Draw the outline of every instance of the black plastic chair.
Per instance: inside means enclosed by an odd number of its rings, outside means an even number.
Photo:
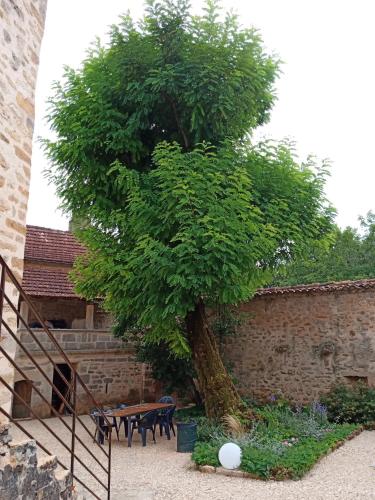
[[[170,396],[164,396],[160,398],[158,402],[163,403],[169,404],[173,404],[175,403],[173,398]]]
[[[122,424],[124,425],[125,438],[126,436],[127,438],[129,430],[128,427],[128,417],[120,417],[120,420],[118,428],[119,432]],[[119,409],[124,409],[128,407],[129,405],[125,403],[119,403],[116,408]],[[133,421],[135,422],[139,420],[140,419],[140,415],[136,415],[138,416],[132,416],[131,419],[132,423]]]
[[[109,423],[111,418],[113,422],[108,424],[104,417],[101,413],[97,408],[90,409],[90,416],[95,423],[96,427],[94,436],[94,440],[96,439],[100,444],[104,444],[104,436],[108,439],[109,431],[109,427],[114,428],[116,432],[118,441],[119,439],[119,429],[117,423],[116,417],[107,416],[107,421],[108,419]]]
[[[137,429],[140,434],[141,432],[142,441],[142,445],[146,447],[146,442],[147,430],[152,431],[154,444],[156,442],[155,437],[155,433],[156,423],[158,415],[158,411],[156,409],[145,414],[140,420],[133,422],[132,427],[132,437],[133,435],[134,429]]]
[[[121,426],[122,423],[124,425],[124,429],[125,437],[129,436],[128,435],[128,421],[127,417],[119,417],[120,421],[119,422],[118,429],[120,432]],[[121,403],[116,406],[116,409],[123,409],[127,407],[128,405],[124,403]]]
[[[172,429],[174,436],[176,435],[175,432],[172,418],[175,410],[175,406],[174,406],[173,410],[170,414],[169,412],[173,409],[169,409],[159,410],[158,418],[157,422],[159,425],[160,433],[161,437],[162,435],[163,428],[166,429],[165,423],[166,421],[165,416],[168,411],[169,415],[169,419],[168,434],[166,430],[166,432],[168,439],[170,439],[170,437],[168,437],[170,434],[169,430]],[[167,395],[162,397],[161,397],[158,402],[168,404],[174,404],[175,402],[173,398],[173,397]]]
[[[164,430],[167,436],[168,440],[170,440],[170,430],[171,428],[174,435],[175,436],[176,436],[173,422],[173,415],[175,411],[176,407],[174,405],[172,408],[166,409],[163,413],[158,415],[158,420],[160,435],[161,437],[163,434],[163,430]]]

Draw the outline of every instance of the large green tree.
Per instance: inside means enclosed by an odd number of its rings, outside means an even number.
[[[208,416],[218,416],[241,409],[241,400],[223,363],[205,311],[222,304],[235,304],[251,298],[257,288],[268,281],[275,266],[299,254],[314,241],[323,238],[330,226],[333,212],[326,203],[323,193],[325,169],[316,169],[312,161],[299,165],[289,144],[266,142],[253,146],[249,138],[253,129],[267,121],[274,99],[274,81],[278,72],[278,60],[266,54],[256,30],[240,28],[235,16],[227,14],[221,22],[217,2],[208,0],[203,16],[191,16],[187,0],[149,0],[144,19],[135,25],[127,15],[112,31],[108,46],[95,45],[78,71],[67,69],[64,81],[56,86],[49,117],[56,139],[44,142],[51,163],[50,178],[55,182],[65,210],[86,221],[86,228],[79,235],[90,251],[76,266],[75,280],[78,292],[88,298],[103,297],[105,306],[118,318],[119,324],[142,331],[147,342],[162,343],[179,355],[191,353]]]
[[[313,283],[320,283],[345,280],[352,280],[370,278],[375,278],[375,215],[370,212],[364,217],[360,217],[360,229],[349,227],[344,229],[336,228],[333,232],[328,246],[324,245],[313,245],[306,254],[285,265],[276,269],[272,285],[293,285]]]

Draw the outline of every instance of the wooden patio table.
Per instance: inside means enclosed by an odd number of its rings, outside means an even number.
[[[167,409],[176,405],[169,403],[143,403],[137,405],[129,406],[122,408],[114,409],[104,413],[108,417],[126,417],[128,420],[128,447],[131,447],[131,442],[132,438],[131,433],[131,417],[149,412],[149,411]]]

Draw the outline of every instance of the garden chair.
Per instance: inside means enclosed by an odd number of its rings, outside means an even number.
[[[124,426],[125,437],[129,436],[128,435],[129,430],[128,427],[128,418],[126,417],[120,417],[120,420],[118,428],[120,432],[121,424],[125,425]],[[128,407],[129,405],[125,403],[119,403],[116,408],[119,409],[123,409]],[[140,419],[140,415],[136,415],[131,417],[131,421],[137,421]]]
[[[170,439],[170,432],[169,432],[171,428],[175,437],[175,432],[172,418],[175,410],[175,405],[172,412],[171,410],[173,409],[169,409],[161,410],[159,411],[157,423],[159,424],[160,434],[162,437],[163,428],[165,429],[168,439]],[[167,395],[162,397],[159,400],[160,403],[173,404],[175,403],[173,397]],[[168,427],[168,434],[166,430],[167,426],[165,424],[167,420],[165,419],[167,412],[168,414],[168,419],[169,423]]]
[[[104,435],[108,440],[109,427],[114,428],[116,432],[118,441],[119,439],[119,429],[117,423],[116,417],[107,416],[107,421],[108,419],[109,423],[111,418],[113,422],[108,424],[97,408],[90,409],[90,416],[94,422],[96,426],[94,437],[94,442],[96,438],[100,444],[104,444]]]
[[[137,429],[141,435],[142,439],[142,445],[146,447],[146,442],[147,430],[151,431],[153,435],[153,440],[155,444],[156,442],[155,437],[155,433],[156,423],[158,415],[158,410],[154,410],[147,413],[141,418],[137,421],[133,422],[131,431],[133,436],[134,429]]]
[[[126,438],[128,435],[128,418],[126,417],[120,417],[120,421],[118,426],[119,432],[121,428],[121,424],[125,425],[124,426],[124,430],[125,436]],[[129,406],[125,403],[119,403],[116,408],[119,409],[123,409]]]
[[[170,440],[170,430],[171,428],[174,435],[175,437],[175,431],[173,421],[173,415],[175,411],[176,407],[174,405],[173,407],[163,411],[162,413],[158,415],[157,423],[159,424],[160,437],[161,436],[163,435],[163,429],[164,429],[167,436],[167,439]]]
[[[163,403],[170,404],[174,404],[174,399],[170,396],[166,396],[168,395],[161,397],[158,402]]]

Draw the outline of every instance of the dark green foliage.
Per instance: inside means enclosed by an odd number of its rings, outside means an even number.
[[[273,86],[278,70],[278,62],[264,52],[259,34],[253,29],[241,29],[235,16],[228,14],[223,22],[218,20],[219,11],[217,1],[209,0],[203,17],[190,16],[188,0],[165,1],[159,2],[149,0],[145,18],[138,25],[125,15],[119,25],[113,27],[109,47],[102,47],[99,42],[90,50],[81,69],[77,71],[67,68],[63,84],[55,83],[55,95],[51,100],[49,120],[58,137],[55,142],[45,141],[49,157],[58,168],[57,175],[52,174],[64,203],[69,210],[99,214],[125,206],[126,198],[117,186],[117,174],[108,175],[114,161],[118,161],[128,168],[142,172],[152,168],[152,152],[161,141],[180,143],[186,152],[204,140],[216,146],[228,138],[241,139],[252,129],[267,121],[274,98]]]
[[[186,421],[196,420],[196,418],[204,417],[205,413],[204,408],[203,406],[199,406],[196,405],[188,407],[185,408],[177,409],[175,413],[175,417],[177,421],[188,422]]]
[[[196,388],[194,380],[196,375],[190,355],[179,356],[176,352],[170,350],[165,342],[153,343],[147,342],[147,336],[144,330],[137,328],[126,328],[127,323],[124,320],[124,315],[118,315],[112,331],[116,337],[120,338],[125,342],[129,342],[135,347],[137,360],[143,363],[147,363],[151,368],[152,377],[161,383],[163,390],[167,393],[172,393],[176,391],[180,397],[185,397],[189,401],[194,400],[198,405],[201,404],[201,398]]]
[[[289,285],[346,280],[354,280],[375,277],[375,216],[370,211],[365,218],[360,218],[361,230],[349,227],[343,230],[337,228],[332,235],[332,241],[329,247],[316,245],[312,246],[306,257],[297,259],[286,266],[278,269],[273,280],[273,285]]]
[[[189,408],[178,409],[175,413],[175,418],[177,422],[189,422],[193,421],[197,423],[197,432],[198,442],[208,442],[216,439],[225,435],[223,425],[219,421],[215,420],[209,419],[205,416],[204,408],[200,406],[187,407]]]
[[[218,446],[215,444],[211,444],[208,442],[197,442],[192,457],[193,461],[198,465],[204,465],[219,466],[220,464],[218,458]]]
[[[213,331],[217,338],[219,345],[226,337],[235,336],[236,334],[237,328],[241,325],[242,321],[242,316],[237,312],[232,311],[229,307],[225,306],[218,306],[216,313],[215,318],[212,324]]]
[[[275,453],[270,449],[265,448],[261,449],[250,446],[243,447],[241,470],[252,474],[261,479],[300,479],[308,472],[321,457],[331,451],[331,449],[344,441],[359,428],[353,424],[344,424],[337,427],[321,440],[315,440],[311,438],[301,439],[298,443],[289,448],[281,455]],[[218,453],[220,446],[209,442],[197,442],[192,458],[197,465],[203,465],[220,466],[218,459]]]
[[[329,216],[322,201],[323,179],[308,170],[299,168],[285,146],[262,145],[255,148],[236,150],[225,147],[217,151],[202,145],[190,153],[183,153],[179,146],[162,143],[155,149],[154,158],[156,168],[147,174],[140,174],[117,165],[112,167],[116,172],[129,205],[114,214],[107,214],[117,227],[106,231],[99,227],[86,229],[81,236],[92,252],[76,266],[77,291],[87,297],[104,296],[106,308],[140,328],[153,327],[145,332],[149,340],[157,343],[163,340],[180,356],[188,353],[183,320],[202,295],[208,304],[229,304],[247,300],[259,286],[269,279],[271,267],[277,265],[278,255],[301,251],[310,240],[314,240],[329,224]],[[284,194],[279,191],[281,178],[284,184]],[[268,191],[269,203],[264,199]],[[273,175],[275,184],[269,183]],[[295,196],[296,189],[300,196]]]
[[[320,439],[325,436],[328,431],[332,430],[333,426],[328,421],[326,407],[318,402],[316,402],[306,407],[298,407],[294,410],[289,406],[269,405],[257,410],[257,414],[262,420],[259,430],[275,439],[280,441],[294,437],[303,438],[310,438]]]
[[[193,379],[195,374],[191,358],[187,357],[180,358],[170,351],[165,343],[153,344],[145,342],[141,342],[137,347],[137,360],[148,364],[151,368],[153,378],[162,383],[163,388],[166,393],[170,393],[177,391],[182,396],[186,396],[189,401],[194,397],[194,386]]]
[[[285,453],[280,456],[274,453],[269,449],[261,449],[250,446],[244,447],[242,457],[241,470],[252,474],[261,479],[300,479],[308,472],[319,459],[330,451],[335,446],[348,438],[348,437],[359,428],[352,424],[343,424],[328,434],[321,440],[315,440],[311,438],[301,439],[298,444],[286,449]],[[218,453],[220,446],[207,442],[198,442],[192,456],[193,461],[198,465],[203,465],[220,466],[218,459]]]
[[[322,396],[322,400],[327,407],[330,420],[339,422],[362,423],[375,423],[375,389],[369,387],[363,383],[356,383],[353,387],[343,386],[343,385],[335,387],[330,393]]]
[[[64,209],[89,225],[77,233],[89,251],[75,266],[74,278],[77,292],[88,299],[103,297],[105,308],[113,313],[123,328],[142,332],[145,341],[167,347],[179,357],[190,357],[192,344],[196,346],[194,357],[200,382],[210,414],[236,409],[240,401],[213,342],[210,352],[201,352],[209,335],[203,328],[206,307],[237,303],[250,299],[257,288],[270,281],[274,267],[299,255],[330,231],[333,213],[324,196],[326,168],[319,168],[311,159],[300,165],[290,143],[265,142],[254,146],[250,140],[252,130],[267,121],[274,99],[274,82],[278,72],[278,61],[265,52],[259,35],[252,29],[242,29],[234,15],[228,15],[220,22],[218,2],[207,0],[204,16],[191,16],[187,0],[148,0],[146,17],[136,26],[128,16],[113,30],[108,48],[97,44],[77,71],[67,68],[64,81],[55,85],[55,94],[50,103],[49,121],[56,139],[43,141],[51,166],[48,176],[55,183]],[[187,319],[198,319],[198,310],[203,322],[192,321],[191,339],[187,338]],[[204,371],[215,365],[216,379]],[[220,386],[220,401],[214,401]]]
[[[349,424],[344,424],[336,428],[325,436],[322,440],[315,440],[311,438],[304,439],[294,446],[288,449],[285,454],[274,461],[269,473],[269,477],[273,477],[277,479],[299,479],[310,470],[315,463],[323,456],[327,453],[336,445],[346,440],[359,427]],[[244,469],[247,469],[245,464]]]
[[[322,414],[323,406],[316,403],[308,407],[293,410],[286,405],[270,405],[257,410],[258,415],[261,419],[248,434],[238,437],[227,435],[221,426],[214,427],[212,423],[202,422],[203,430],[195,449],[192,458],[198,465],[206,465],[219,466],[218,452],[223,443],[230,441],[235,442],[240,445],[242,452],[241,470],[248,472],[261,479],[299,479],[323,456],[346,439],[354,432],[360,428],[353,424],[332,425],[327,422],[326,415]]]
[[[151,368],[153,378],[161,383],[165,392],[170,393],[177,391],[180,396],[186,396],[187,400],[194,400],[197,405],[201,404],[201,397],[194,381],[196,375],[191,356],[186,356],[180,357],[174,352],[169,349],[165,342],[154,343],[150,343],[146,341],[144,333],[138,329],[127,330],[125,325],[121,324],[119,317],[115,324],[114,331],[115,336],[132,343],[136,350],[136,356],[138,361],[148,364]],[[219,345],[224,337],[235,335],[236,328],[241,322],[241,317],[233,312],[226,307],[220,307],[217,315],[213,324],[213,330],[217,338]],[[197,410],[199,416],[203,415],[203,407]]]
[[[194,420],[198,425],[197,430],[198,442],[208,442],[222,438],[224,434],[224,429],[220,422],[213,420],[211,420],[204,416],[200,417],[195,417]]]

